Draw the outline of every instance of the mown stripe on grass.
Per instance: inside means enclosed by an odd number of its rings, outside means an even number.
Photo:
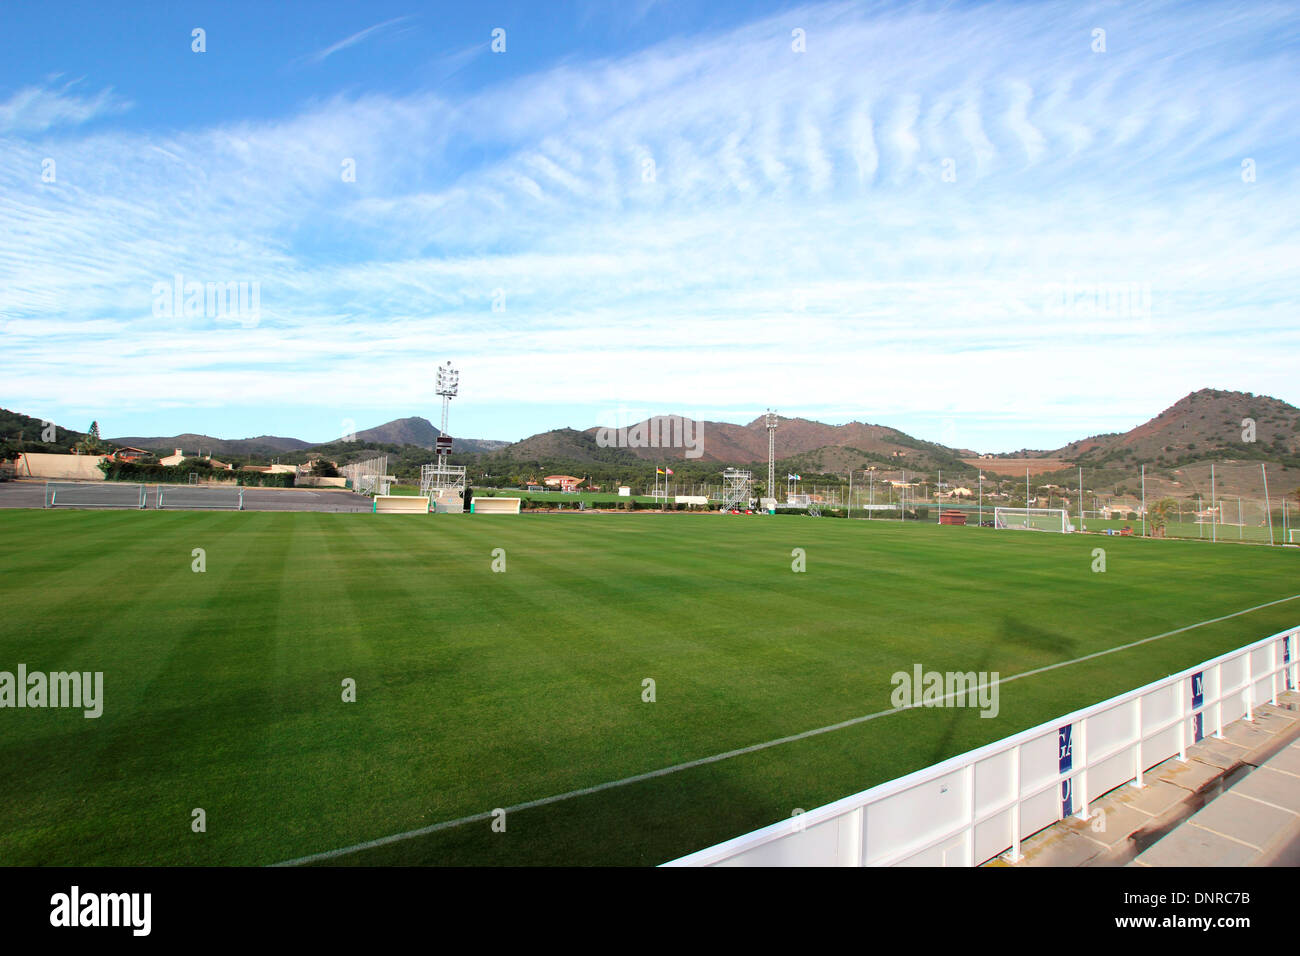
[[[836,731],[913,709],[913,705],[906,705],[852,718],[844,721],[636,775],[525,802],[501,809],[508,815],[650,780]],[[1080,657],[1069,661],[1059,662],[991,682],[998,685],[1112,654],[1298,599],[1300,593],[1265,603]],[[483,822],[493,817],[493,810],[472,815],[338,849],[317,853],[278,863],[273,866],[293,866],[323,861],[420,837],[475,822]]]

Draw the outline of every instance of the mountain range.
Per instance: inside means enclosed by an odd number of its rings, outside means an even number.
[[[309,442],[297,438],[266,435],[241,439],[225,439],[191,433],[164,437],[125,436],[105,439],[111,444],[169,453],[178,448],[191,452],[201,451],[215,455],[242,456],[252,455],[271,456],[302,451],[317,447],[356,444],[360,447],[371,444],[413,445],[432,449],[440,431],[427,420],[419,416],[392,420],[384,424],[325,442]],[[455,447],[458,452],[472,454],[490,452],[508,446],[509,442],[456,438]]]
[[[1042,473],[1079,466],[1091,469],[1129,469],[1142,464],[1173,467],[1193,461],[1221,458],[1274,460],[1295,467],[1300,456],[1300,409],[1282,400],[1243,392],[1203,389],[1187,395],[1152,419],[1126,432],[1091,435],[1055,449],[1025,450],[992,456],[924,441],[888,426],[854,421],[836,426],[800,418],[777,418],[776,449],[778,459],[809,471],[842,472],[868,462],[917,470],[978,468],[1007,474]],[[676,448],[636,440],[681,425],[670,416],[657,416],[629,427],[633,442],[619,442],[609,428],[555,429],[515,442],[455,438],[457,455],[481,455],[493,463],[563,461],[582,464],[696,460],[703,463],[750,465],[766,461],[768,436],[763,416],[745,424],[703,421],[694,423],[684,442],[679,428]],[[331,455],[376,444],[432,449],[440,431],[425,418],[407,416],[327,442],[310,442],[291,437],[265,435],[237,440],[190,433],[163,437],[126,436],[106,439],[111,445],[130,446],[166,453],[178,448],[217,455],[277,457],[320,448]],[[4,411],[5,440],[38,435],[39,420]]]

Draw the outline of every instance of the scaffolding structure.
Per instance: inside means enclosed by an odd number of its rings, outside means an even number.
[[[438,462],[423,464],[421,473],[420,495],[428,497],[435,501],[446,496],[449,492],[462,498],[466,487],[466,466],[456,466],[447,464],[444,457],[439,457]]]
[[[749,508],[752,495],[752,486],[753,476],[751,471],[728,468],[723,472],[723,510],[744,509]]]

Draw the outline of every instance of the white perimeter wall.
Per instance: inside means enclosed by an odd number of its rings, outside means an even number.
[[[17,463],[16,472],[17,477],[29,477],[68,480],[104,480],[104,475],[97,465],[105,456],[52,454],[42,453],[23,453]]]
[[[865,866],[882,865],[975,866],[1007,851],[1017,859],[1021,840],[1066,817],[1089,818],[1089,802],[1128,782],[1139,784],[1146,769],[1177,755],[1185,758],[1186,748],[1204,736],[1219,735],[1226,724],[1253,713],[1254,707],[1300,685],[1300,630],[1297,626],[1164,679],[901,778],[665,864],[669,866]]]

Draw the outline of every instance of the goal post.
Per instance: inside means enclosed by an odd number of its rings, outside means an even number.
[[[159,485],[157,491],[156,508],[160,510],[243,510],[243,486],[202,486],[188,485]]]
[[[105,482],[67,482],[47,481],[45,488],[44,508],[66,507],[75,508],[111,508],[144,509],[146,505],[145,484]]]
[[[1066,509],[996,507],[994,517],[994,527],[1001,529],[1031,530],[1064,533],[1072,530]]]

